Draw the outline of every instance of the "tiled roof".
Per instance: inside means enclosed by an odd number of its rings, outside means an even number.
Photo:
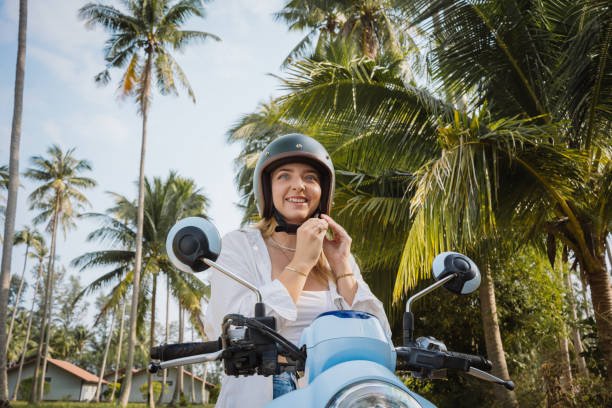
[[[96,383],[99,381],[99,377],[73,364],[66,361],[49,358],[48,361],[60,368],[87,382]],[[107,383],[107,380],[102,380],[102,383]]]

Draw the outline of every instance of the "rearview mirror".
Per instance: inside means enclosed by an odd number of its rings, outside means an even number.
[[[472,293],[480,286],[481,276],[477,265],[468,257],[459,253],[453,252],[443,252],[436,256],[433,262],[432,271],[436,282],[451,274],[457,274],[457,276],[443,285],[444,287],[452,292],[463,295]]]
[[[202,260],[207,259],[212,261],[216,261],[221,251],[221,238],[217,229],[213,223],[202,217],[189,217],[181,220],[171,228],[168,234],[166,242],[166,248],[168,256],[173,265],[182,271],[191,273],[205,271],[209,266]]]

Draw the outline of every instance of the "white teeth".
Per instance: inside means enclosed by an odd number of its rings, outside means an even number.
[[[287,201],[297,203],[304,203],[308,200],[301,198],[288,198]]]

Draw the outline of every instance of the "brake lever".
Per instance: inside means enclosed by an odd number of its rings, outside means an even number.
[[[148,371],[153,374],[163,369],[192,364],[214,361],[218,360],[222,355],[224,350],[220,350],[216,352],[186,357],[160,362],[150,362],[148,367]]]
[[[513,381],[509,380],[504,380],[491,374],[473,367],[470,367],[467,373],[477,378],[490,382],[504,386],[507,389],[511,391],[515,389],[515,385]]]

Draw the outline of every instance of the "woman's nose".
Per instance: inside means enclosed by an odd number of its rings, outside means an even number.
[[[293,183],[291,188],[297,191],[301,191],[305,190],[305,183],[300,179],[296,179]]]

